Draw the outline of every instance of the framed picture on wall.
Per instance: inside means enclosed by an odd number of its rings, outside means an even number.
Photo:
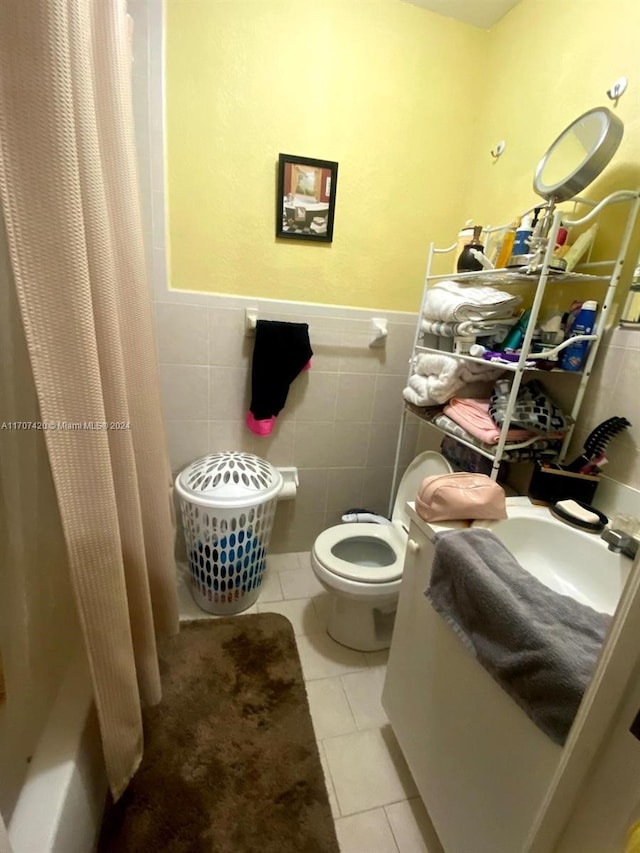
[[[324,160],[280,153],[279,157],[276,208],[276,237],[326,242],[332,242],[333,232],[338,163]]]

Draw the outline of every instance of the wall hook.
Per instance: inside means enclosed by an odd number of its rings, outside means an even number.
[[[500,140],[496,145],[495,148],[490,151],[492,157],[496,160],[503,154],[505,150],[506,144],[504,140]]]
[[[627,88],[628,84],[628,79],[624,76],[620,76],[606,92],[607,96],[617,104],[618,99],[623,95]]]

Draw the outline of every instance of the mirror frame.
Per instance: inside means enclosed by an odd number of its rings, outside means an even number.
[[[533,186],[535,192],[542,197],[557,203],[571,199],[587,187],[602,171],[608,164],[617,150],[622,139],[624,128],[623,122],[606,107],[597,107],[585,112],[564,129],[550,146],[538,164],[534,175]],[[549,186],[542,183],[542,173],[549,159],[558,145],[573,131],[576,125],[595,113],[603,114],[605,120],[599,138],[591,151],[587,153],[583,161],[564,180]]]

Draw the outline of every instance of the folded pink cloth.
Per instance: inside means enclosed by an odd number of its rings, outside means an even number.
[[[487,444],[497,444],[500,436],[500,429],[489,415],[489,399],[461,398],[453,397],[442,411],[471,435]],[[524,441],[537,435],[532,431],[520,429],[510,429],[507,434],[507,441],[512,442]]]

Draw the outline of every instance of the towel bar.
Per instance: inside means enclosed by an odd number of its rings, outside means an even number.
[[[381,348],[385,347],[388,334],[388,322],[386,318],[376,317],[365,319],[354,319],[342,317],[320,315],[315,318],[324,321],[330,320],[339,323],[349,320],[348,322],[367,323],[370,333],[369,348]],[[268,319],[256,308],[245,308],[245,336],[251,336],[255,334],[256,325],[259,318]],[[268,317],[270,319],[294,322],[306,322],[306,317],[296,314],[281,314]],[[310,334],[312,332],[310,323]]]

